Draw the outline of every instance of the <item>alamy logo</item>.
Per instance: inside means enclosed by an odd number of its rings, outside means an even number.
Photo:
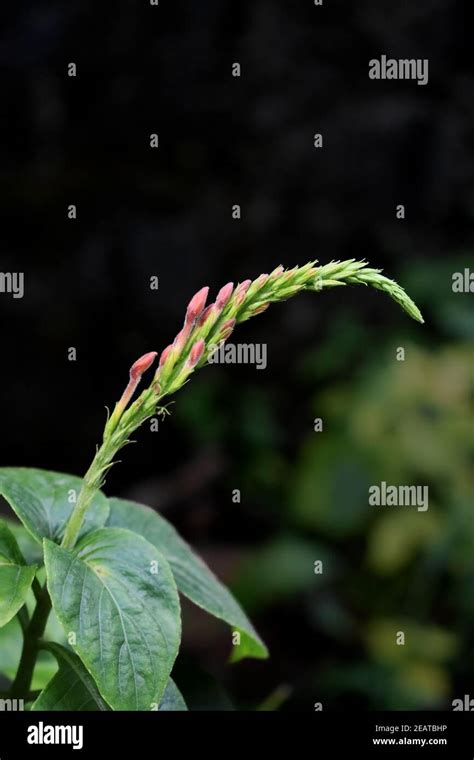
[[[83,748],[83,726],[59,725],[45,725],[42,721],[35,725],[30,725],[28,728],[27,743],[36,745],[40,744],[51,745],[71,745],[74,750]]]
[[[474,699],[470,698],[470,695],[465,694],[463,699],[453,699],[452,704],[453,711],[474,711]]]
[[[267,368],[267,344],[234,344],[221,342],[219,345],[209,346],[209,363],[224,364],[254,364],[258,370]]]
[[[452,278],[452,291],[455,293],[474,293],[474,271],[472,271],[468,268],[465,268],[463,272],[457,272],[453,273]]]
[[[24,699],[12,699],[6,698],[8,699],[0,699],[0,712],[7,711],[15,712],[18,711],[24,711]]]
[[[0,293],[4,294],[5,293],[11,294],[16,299],[23,298],[24,292],[24,273],[20,272],[0,272]]]
[[[399,486],[389,485],[384,481],[379,485],[374,485],[369,487],[369,505],[382,506],[416,506],[418,511],[426,511],[428,508],[428,486]]]
[[[387,79],[416,80],[418,85],[427,85],[429,77],[429,63],[428,59],[387,59],[387,55],[382,55],[380,59],[371,59],[369,62],[369,79]]]

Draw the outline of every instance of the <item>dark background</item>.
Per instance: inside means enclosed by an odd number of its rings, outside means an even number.
[[[329,708],[439,708],[474,690],[473,443],[473,294],[452,294],[451,274],[472,265],[474,80],[468,3],[427,0],[416,2],[301,2],[206,0],[200,2],[121,0],[112,3],[71,0],[17,4],[1,11],[2,120],[0,270],[25,272],[25,298],[0,297],[2,380],[0,462],[83,474],[100,437],[106,412],[122,392],[130,364],[145,351],[163,349],[179,330],[189,296],[206,283],[214,294],[222,284],[315,259],[365,258],[405,285],[426,316],[424,327],[412,322],[382,294],[357,287],[303,295],[241,326],[236,341],[268,343],[268,368],[229,366],[205,368],[177,397],[174,412],[154,434],[145,426],[108,477],[106,493],[135,498],[161,510],[234,590],[271,649],[271,660],[227,666],[228,631],[186,604],[184,644],[175,677],[193,707],[312,709],[317,700]],[[367,506],[367,486],[380,482],[430,485],[429,512],[378,510]],[[368,60],[383,55],[396,58],[429,58],[429,83],[369,80]],[[393,648],[393,630],[410,631],[409,646]],[[324,557],[326,573],[315,577],[312,563]],[[324,418],[324,433],[313,433],[314,417]],[[315,132],[323,133],[324,149],[312,147]],[[231,205],[241,204],[242,220],[232,220]],[[406,348],[406,362],[394,360],[397,346]],[[407,219],[397,221],[394,209],[402,202]],[[159,149],[149,148],[150,133],[159,133]],[[76,204],[78,219],[67,220],[68,204]],[[77,78],[67,77],[67,63],[77,63]],[[230,76],[235,61],[243,66],[240,79]],[[159,292],[149,290],[151,275],[159,276]],[[234,488],[242,489],[241,504],[231,502]],[[77,349],[77,362],[68,362],[68,347]]]

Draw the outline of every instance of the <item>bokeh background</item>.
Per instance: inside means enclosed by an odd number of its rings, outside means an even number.
[[[303,295],[241,326],[236,341],[268,343],[268,367],[216,366],[203,369],[177,397],[172,416],[154,434],[145,427],[108,477],[106,493],[134,498],[160,510],[202,554],[238,597],[271,649],[271,660],[228,666],[229,631],[185,603],[183,647],[175,677],[192,708],[312,710],[316,701],[328,709],[450,709],[452,699],[474,694],[474,414],[473,295],[452,292],[452,273],[473,267],[474,172],[471,141],[474,124],[474,79],[467,3],[430,0],[401,4],[385,1],[313,3],[160,0],[159,8],[134,0],[99,4],[90,0],[40,1],[3,7],[0,63],[2,72],[0,269],[25,272],[25,299],[0,296],[2,374],[0,462],[83,474],[102,431],[105,408],[120,396],[131,362],[145,351],[163,349],[179,330],[188,298],[205,283],[212,287],[311,259],[366,258],[402,283],[424,311],[426,325],[413,323],[384,295],[357,287]],[[381,55],[430,59],[430,83],[369,81],[368,60]],[[429,509],[369,507],[368,487],[381,482],[430,486]],[[406,631],[406,646],[393,645],[397,630]],[[67,220],[68,204],[77,204],[78,220]],[[323,133],[324,149],[312,147],[315,132]],[[232,220],[231,205],[241,204],[242,220]],[[406,220],[396,220],[395,207],[405,203]],[[324,432],[313,432],[314,417],[323,417]],[[149,148],[150,133],[159,133],[159,149]],[[67,63],[77,63],[78,77],[67,77]],[[241,63],[242,77],[231,77],[232,62]],[[317,559],[325,561],[322,576],[312,572]],[[152,275],[159,276],[159,291],[148,288]],[[77,348],[77,362],[68,362],[68,348]],[[396,361],[396,348],[405,347],[405,362]],[[241,504],[232,502],[232,490],[241,489]]]

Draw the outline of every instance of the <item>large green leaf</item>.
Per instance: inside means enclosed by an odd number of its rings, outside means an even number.
[[[240,644],[234,648],[232,658],[234,662],[245,657],[265,658],[269,655],[267,649],[235,598],[167,521],[153,510],[133,502],[113,498],[109,500],[110,510],[108,525],[127,528],[143,536],[159,550],[167,559],[173,571],[179,590],[193,602],[214,616],[228,623],[240,636]]]
[[[161,553],[143,538],[127,530],[115,528],[103,528],[90,533],[70,552],[45,539],[44,544],[48,587],[55,611],[67,635],[75,634],[75,643],[71,643],[95,681],[103,698],[114,710],[150,710],[152,704],[159,704],[179,648],[181,630],[179,600],[176,585],[170,567]]]
[[[169,679],[168,683],[158,708],[158,711],[187,711],[187,707],[184,699],[180,691],[172,679]]]
[[[47,650],[54,654],[58,662],[59,669],[52,679],[46,686],[31,707],[31,711],[106,711],[110,709],[101,696],[93,679],[77,655],[73,652],[60,645],[53,643],[48,643]]]
[[[0,468],[0,494],[5,498],[29,532],[40,544],[45,537],[59,544],[64,533],[66,523],[75,505],[82,483],[81,479],[75,476],[29,468]],[[108,506],[107,499],[101,492],[97,492],[87,512],[82,528],[81,535],[104,525],[108,515]]]
[[[16,615],[20,608],[24,605],[36,571],[34,566],[27,566],[13,534],[4,522],[0,520],[0,628],[6,624]]]
[[[78,656],[69,649],[54,643],[46,643],[47,650],[54,654],[59,664],[59,670],[35,701],[31,707],[31,711],[107,711],[111,709],[102,698],[93,679]],[[187,710],[183,697],[173,681],[170,678],[158,708],[159,711],[183,711]]]

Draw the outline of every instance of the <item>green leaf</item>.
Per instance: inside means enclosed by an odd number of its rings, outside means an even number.
[[[38,697],[31,707],[31,711],[109,711],[110,707],[102,698],[92,677],[86,669],[79,657],[69,649],[54,643],[45,642],[44,647],[55,656],[59,665],[59,670]],[[179,690],[173,681],[169,679],[157,711],[186,711],[187,707]]]
[[[260,640],[248,634],[246,630],[245,630],[236,626],[234,628],[234,633],[240,635],[232,650],[230,657],[230,662],[235,663],[246,658],[261,658],[268,657],[268,651],[265,646],[265,655],[262,654],[262,645]]]
[[[169,679],[168,683],[158,708],[158,711],[187,711],[187,707],[183,697],[180,691],[172,679]]]
[[[27,567],[14,536],[6,524],[0,520],[0,627],[6,625],[17,613],[24,604],[29,590],[36,573],[36,567]]]
[[[166,520],[151,509],[134,502],[113,498],[109,500],[110,510],[108,525],[127,528],[143,536],[159,550],[168,560],[180,591],[197,605],[216,617],[228,623],[236,632],[240,633],[240,644],[234,648],[232,656],[233,662],[245,657],[268,658],[268,650],[234,597]]]
[[[8,518],[2,518],[15,537],[21,552],[26,561],[27,564],[39,567],[43,565],[43,554],[42,545],[35,540],[21,523],[16,520],[12,520]]]
[[[45,539],[44,544],[48,588],[56,614],[66,634],[75,633],[74,649],[93,677],[103,698],[114,710],[150,710],[152,704],[160,702],[178,651],[181,629],[179,599],[173,575],[165,558],[145,539],[127,530],[104,527],[89,534],[70,552]]]
[[[110,709],[101,696],[93,679],[77,655],[64,647],[54,643],[47,643],[45,648],[57,658],[59,669],[52,679],[47,685],[31,707],[31,711],[106,711]]]
[[[5,498],[29,532],[40,544],[45,537],[59,544],[64,533],[66,523],[75,505],[82,483],[81,479],[70,475],[30,468],[0,468],[0,494]],[[82,528],[81,535],[104,525],[108,516],[108,508],[107,499],[101,492],[97,492],[86,515]]]

